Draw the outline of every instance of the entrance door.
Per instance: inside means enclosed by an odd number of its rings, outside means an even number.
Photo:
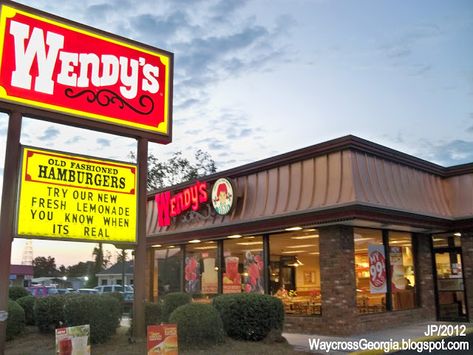
[[[438,319],[445,321],[467,321],[467,312],[465,298],[463,272],[461,255],[459,247],[452,249],[435,250],[435,263],[437,282],[437,303]]]

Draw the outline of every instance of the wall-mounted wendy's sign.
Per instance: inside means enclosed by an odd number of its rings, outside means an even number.
[[[231,180],[224,178],[220,178],[213,185],[211,197],[213,206],[216,212],[220,215],[225,215],[229,213],[234,206],[235,198],[233,185]]]
[[[0,1],[0,100],[25,106],[128,128],[133,132],[145,132],[157,141],[171,141],[171,135],[173,54],[116,36],[11,2]]]
[[[158,226],[169,226],[171,223],[171,217],[175,217],[189,210],[198,211],[203,203],[208,201],[207,183],[198,181],[193,185],[171,196],[171,191],[162,192],[155,195],[155,201],[157,205],[158,213]]]
[[[19,197],[17,219],[17,236],[52,239],[94,241],[114,243],[136,243],[137,189],[137,169],[135,165],[57,152],[24,147],[22,155],[21,182]]]
[[[155,201],[158,213],[158,225],[161,227],[169,226],[173,217],[181,216],[181,221],[186,222],[207,219],[215,215],[215,213],[222,215],[226,215],[231,211],[235,204],[236,198],[234,185],[230,179],[222,178],[214,182],[211,190],[207,183],[198,181],[193,185],[173,194],[169,191],[160,192],[155,195]],[[211,201],[209,201],[209,191],[211,191]]]

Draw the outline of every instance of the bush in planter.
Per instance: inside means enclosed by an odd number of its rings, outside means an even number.
[[[8,318],[6,324],[6,340],[11,340],[17,335],[21,334],[25,327],[25,313],[22,307],[16,302],[12,300],[8,300]]]
[[[13,286],[9,288],[9,299],[15,301],[20,298],[23,297],[30,295],[30,294],[24,287],[18,286]]]
[[[16,300],[16,301],[23,309],[25,313],[25,320],[27,325],[34,325],[35,323],[34,308],[35,302],[35,298],[31,295],[27,295],[29,296],[22,297]]]
[[[155,324],[159,324],[164,321],[163,320],[162,307],[161,303],[145,303],[145,322],[146,326]]]
[[[221,317],[225,331],[229,337],[240,340],[244,340],[259,341],[263,339],[269,334],[271,330],[282,331],[284,320],[284,308],[280,299],[269,295],[245,293],[241,294],[233,294],[221,295],[213,298],[212,304],[217,310]]]
[[[115,297],[106,295],[90,295],[85,294],[81,295],[74,295],[66,297],[64,309],[65,321],[68,326],[73,326],[90,324],[90,338],[92,343],[102,343],[108,340],[114,334],[119,324],[121,315],[121,307],[119,302]]]
[[[55,328],[60,327],[64,322],[64,297],[62,296],[55,295],[39,298],[37,298],[34,307],[34,316],[38,327],[41,332],[45,333],[49,332],[53,332]]]
[[[162,318],[164,322],[168,321],[171,314],[174,310],[180,306],[191,303],[192,299],[191,295],[187,293],[181,292],[173,292],[175,293],[170,293],[164,296],[163,300],[162,309]]]
[[[218,312],[212,305],[208,304],[191,303],[179,307],[173,311],[169,318],[169,323],[177,323],[179,348],[192,348],[196,346],[207,345],[214,345],[223,342],[224,338],[224,333],[222,321]]]

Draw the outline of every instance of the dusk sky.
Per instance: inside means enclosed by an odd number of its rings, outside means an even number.
[[[473,1],[420,0],[402,1],[367,0],[255,0],[251,1],[231,0],[108,0],[56,1],[24,0],[18,2],[91,26],[173,52],[175,56],[174,81],[173,142],[166,146],[150,143],[150,152],[162,160],[179,150],[190,157],[197,148],[208,152],[216,162],[219,171],[349,134],[358,136],[444,166],[473,162]],[[24,119],[21,144],[125,161],[129,161],[129,153],[136,150],[135,140],[28,119]],[[93,244],[37,241],[33,242],[34,256],[54,256],[58,265],[68,265],[92,259]],[[0,153],[2,157],[2,172],[8,121],[4,114],[0,119]],[[25,240],[14,240],[11,263],[20,263]]]

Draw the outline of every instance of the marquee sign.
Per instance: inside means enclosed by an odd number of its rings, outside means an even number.
[[[173,54],[134,42],[13,3],[0,1],[0,100],[11,103],[56,112],[111,124],[159,135],[170,138],[171,132]]]
[[[116,243],[136,243],[137,169],[135,165],[31,148],[23,147],[17,222],[17,236],[53,239],[94,241]]]

